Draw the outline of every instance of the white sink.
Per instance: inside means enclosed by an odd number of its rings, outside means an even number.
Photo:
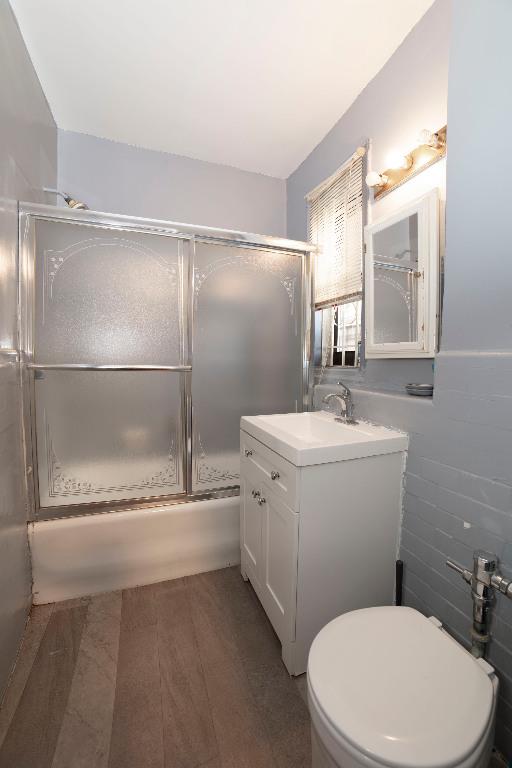
[[[241,429],[273,450],[296,466],[306,466],[399,452],[405,450],[408,442],[407,435],[381,426],[374,425],[361,421],[354,425],[344,424],[336,421],[332,413],[324,411],[241,417]]]

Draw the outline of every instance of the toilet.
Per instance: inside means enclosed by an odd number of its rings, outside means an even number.
[[[487,768],[493,743],[498,681],[493,669],[485,660],[475,658],[442,629],[441,623],[410,608],[389,606],[356,610],[338,617],[325,626],[315,638],[308,658],[308,696],[312,727],[313,768]]]

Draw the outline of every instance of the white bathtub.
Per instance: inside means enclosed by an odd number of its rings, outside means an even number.
[[[189,502],[173,505],[29,523],[29,540],[32,558],[34,603],[40,604],[162,581],[237,564],[240,560],[239,531],[239,497]]]

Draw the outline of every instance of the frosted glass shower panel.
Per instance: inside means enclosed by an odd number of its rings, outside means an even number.
[[[188,243],[169,236],[66,222],[37,219],[36,227],[35,361],[43,363],[71,363],[177,365],[183,364],[183,255]]]
[[[183,465],[182,374],[171,372],[123,372],[71,371],[38,371],[35,382],[38,446],[38,465],[40,504],[45,507],[125,499],[153,497],[184,492]]]
[[[192,378],[193,436],[192,489],[197,492],[239,485],[239,432],[241,416],[295,411],[301,409],[302,356],[301,333],[301,255],[282,251],[197,242],[194,267],[194,308],[193,339],[194,369]]]

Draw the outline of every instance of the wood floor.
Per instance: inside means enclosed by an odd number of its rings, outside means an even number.
[[[250,585],[242,581],[237,567],[158,584],[34,608],[13,678],[0,711],[0,768],[276,768],[310,768],[309,715],[299,684],[289,677],[280,659],[280,645]]]

